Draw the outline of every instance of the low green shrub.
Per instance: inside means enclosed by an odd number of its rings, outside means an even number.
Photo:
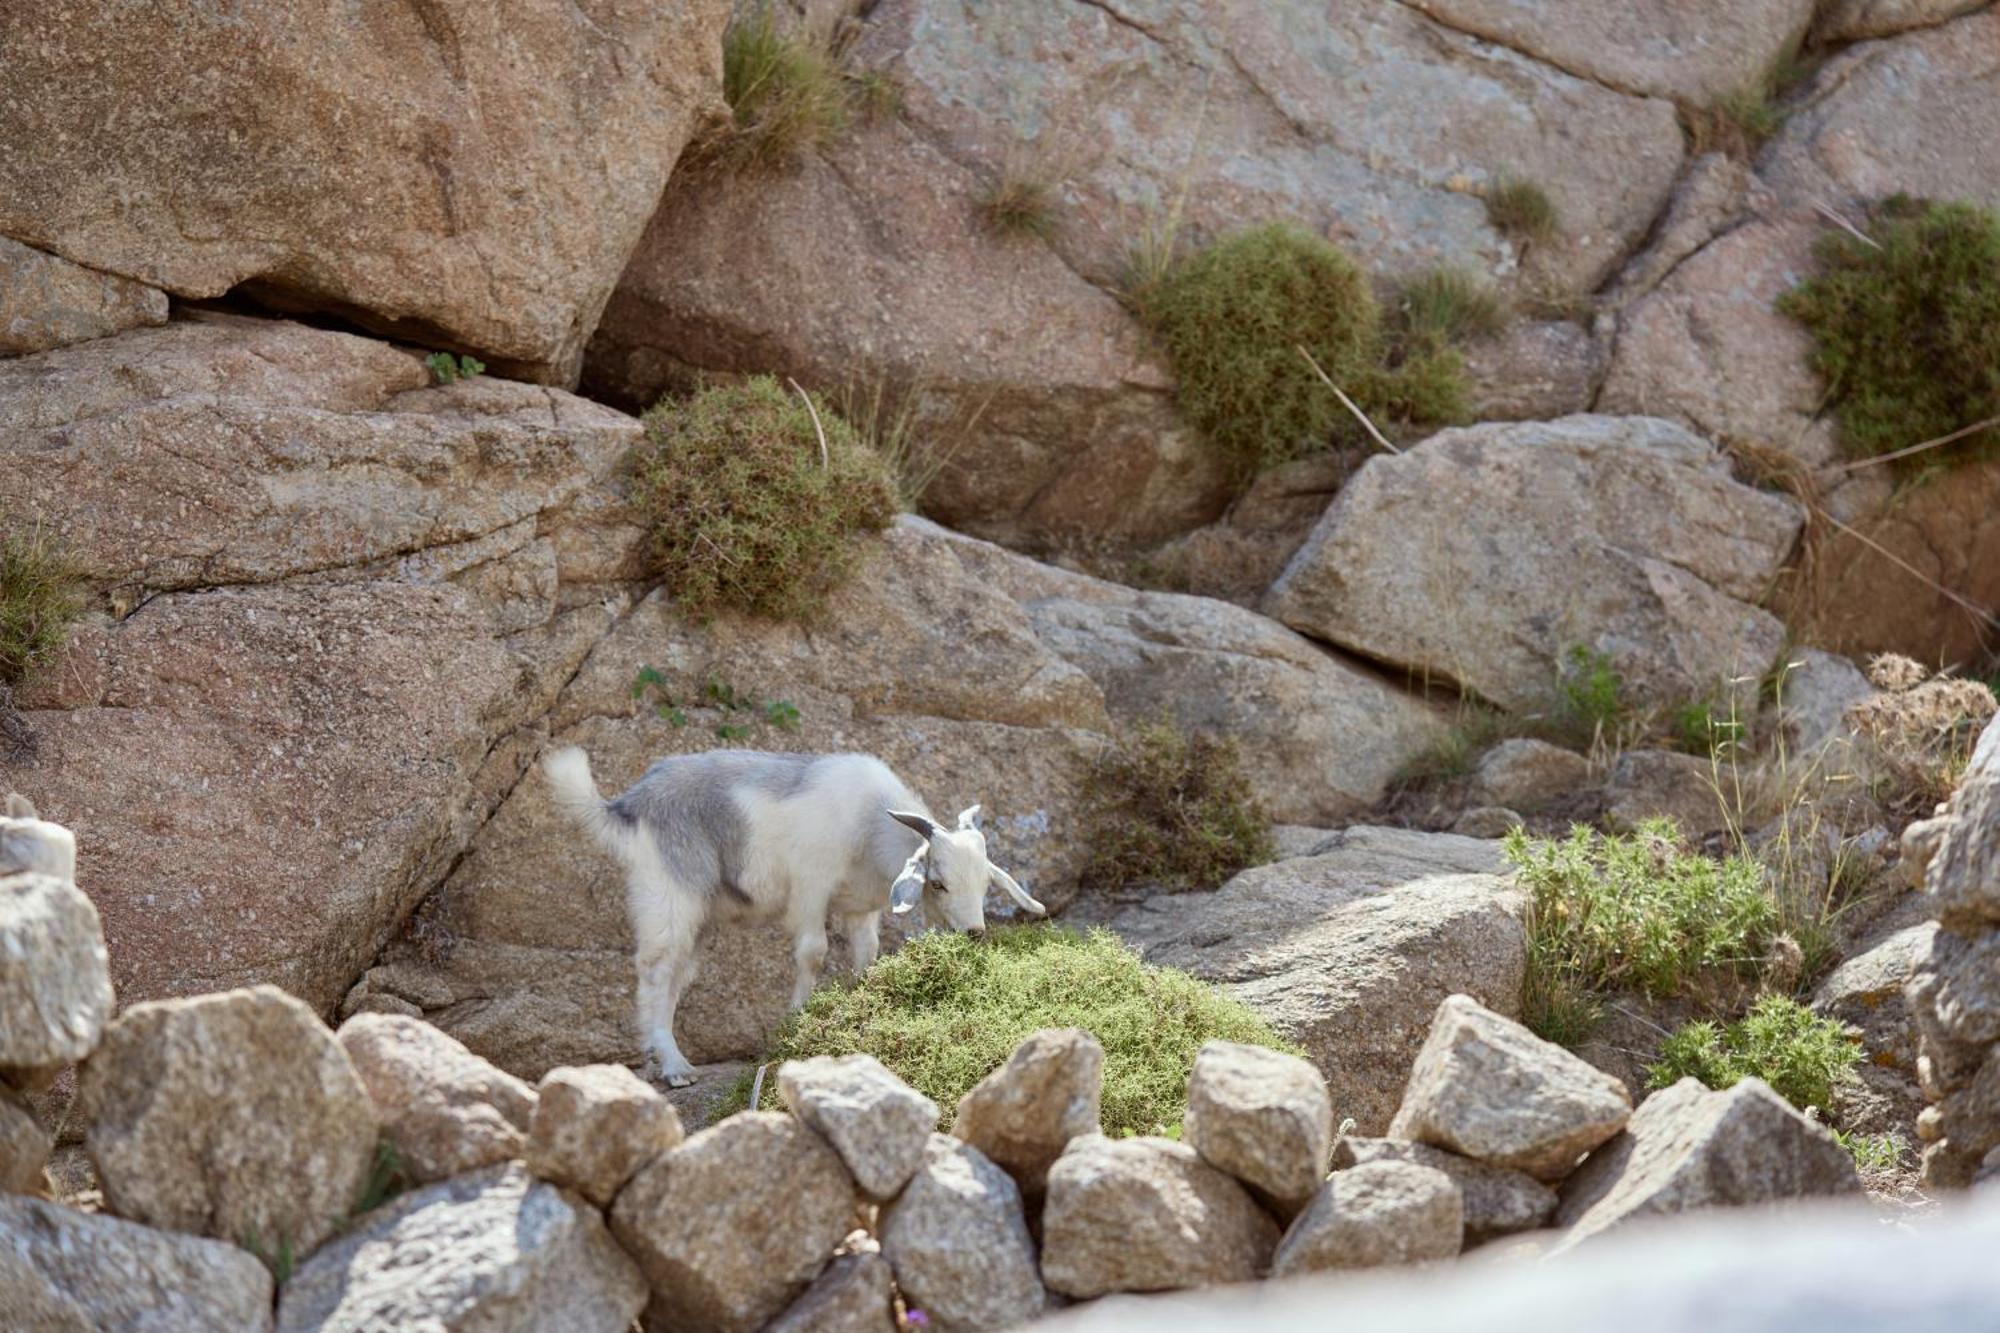
[[[1520,242],[1547,245],[1558,239],[1560,234],[1560,218],[1556,207],[1544,188],[1537,182],[1516,176],[1500,175],[1493,180],[1484,194],[1484,203],[1489,220],[1496,229]]]
[[[1087,887],[1118,888],[1139,885],[1192,889],[1214,887],[1244,868],[1265,862],[1273,855],[1269,818],[1254,795],[1234,741],[1207,734],[1190,735],[1162,717],[1129,730],[1100,758],[1089,778],[1084,795],[1087,828],[1082,837],[1092,856],[1079,877]]]
[[[741,168],[771,168],[786,165],[808,152],[832,145],[851,124],[851,88],[830,43],[802,26],[781,26],[767,3],[733,21],[723,37],[723,92],[732,117],[729,129],[696,145],[696,156]],[[864,98],[887,96],[864,84]]]
[[[897,512],[893,483],[885,462],[859,442],[846,422],[816,399],[814,408],[767,376],[736,385],[705,388],[684,401],[664,401],[645,415],[646,441],[635,458],[631,491],[636,514],[651,532],[652,569],[683,609],[697,615],[728,608],[776,619],[805,617],[848,576],[860,555],[859,535],[884,529]]]
[[[1430,349],[1406,365],[1395,364],[1382,327],[1382,313],[1365,274],[1330,242],[1294,226],[1270,223],[1234,233],[1191,255],[1171,261],[1130,293],[1136,310],[1165,346],[1175,375],[1177,402],[1191,422],[1244,480],[1261,468],[1323,449],[1336,440],[1356,438],[1361,429],[1300,353],[1302,348],[1377,424],[1455,420],[1462,412],[1462,366],[1453,352]]]
[[[1728,1088],[1747,1076],[1762,1079],[1797,1109],[1828,1108],[1837,1084],[1851,1076],[1863,1053],[1840,1022],[1814,1014],[1809,1008],[1788,997],[1767,993],[1740,1019],[1725,1026],[1706,1020],[1685,1023],[1664,1041],[1657,1061],[1647,1069],[1650,1087],[1663,1088],[1689,1075],[1716,1089]]]
[[[20,684],[53,660],[67,641],[71,625],[83,608],[82,583],[72,562],[56,540],[39,525],[16,526],[0,514],[0,688]]]
[[[924,934],[878,961],[862,979],[826,983],[786,1022],[768,1059],[774,1061],[858,1052],[869,1053],[941,1107],[940,1130],[949,1130],[959,1097],[1005,1061],[1019,1042],[1040,1028],[1077,1027],[1090,1031],[1105,1048],[1101,1120],[1108,1135],[1174,1131],[1185,1109],[1185,1085],[1200,1045],[1214,1038],[1296,1052],[1247,1007],[1183,972],[1150,966],[1107,930],[1083,934],[1041,924],[995,929],[982,939],[941,931]],[[747,1076],[733,1091],[723,1113],[746,1106],[752,1084]],[[765,1107],[777,1108],[776,1078],[765,1079]]]
[[[1528,897],[1528,976],[1524,1000],[1525,1022],[1548,1039],[1572,1045],[1592,1027],[1602,993],[1630,989],[1658,999],[1677,995],[1697,976],[1710,970],[1753,979],[1779,931],[1780,915],[1761,866],[1741,855],[1717,861],[1686,848],[1671,820],[1653,820],[1629,836],[1605,835],[1580,826],[1565,839],[1532,838],[1517,829],[1506,838],[1503,849]]]
[[[1867,227],[1873,245],[1842,231],[1829,231],[1817,245],[1821,271],[1779,297],[1778,309],[1806,326],[1815,340],[1812,365],[1825,380],[1844,443],[1858,456],[1880,455],[1938,438],[2000,414],[2000,215],[1967,203],[1931,203],[1897,195],[1877,207]],[[2000,431],[1988,429],[1954,444],[1908,457],[1898,465],[1912,471],[1994,454],[2000,447]]]

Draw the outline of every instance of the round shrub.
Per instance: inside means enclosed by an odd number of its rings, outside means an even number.
[[[1086,793],[1089,829],[1084,836],[1092,855],[1080,878],[1086,886],[1115,889],[1139,885],[1187,889],[1214,888],[1244,868],[1266,862],[1274,855],[1269,821],[1243,770],[1240,751],[1231,739],[1204,734],[1188,735],[1164,717],[1145,724],[1122,736],[1093,768]]]
[[[1385,368],[1381,313],[1365,274],[1333,244],[1293,225],[1267,224],[1232,234],[1174,265],[1133,294],[1138,313],[1162,341],[1171,361],[1180,409],[1241,476],[1323,448],[1337,438],[1351,438],[1360,428],[1299,352],[1301,346],[1364,411],[1383,409],[1394,419],[1445,420],[1458,411],[1456,353],[1429,351],[1422,359],[1423,384],[1407,384],[1396,370]]]
[[[1817,248],[1823,271],[1781,296],[1777,308],[1807,326],[1816,341],[1811,365],[1825,378],[1846,445],[1860,455],[1883,454],[1937,438],[2000,413],[2000,216],[1964,203],[1929,203],[1898,195],[1878,207],[1868,229],[1873,247],[1841,231],[1828,232]],[[1902,464],[1914,470],[1993,453],[2000,436],[1990,429],[1941,450],[1914,455]]]
[[[982,939],[946,932],[927,933],[880,960],[858,981],[824,984],[781,1030],[771,1061],[862,1052],[872,1055],[941,1107],[940,1129],[949,1129],[959,1097],[1006,1060],[1021,1040],[1043,1027],[1078,1027],[1092,1032],[1105,1049],[1101,1121],[1106,1134],[1171,1132],[1184,1115],[1186,1082],[1201,1044],[1214,1038],[1296,1052],[1248,1008],[1181,971],[1150,966],[1107,930],[1080,934],[1051,924],[998,928]],[[724,1111],[747,1105],[751,1083],[746,1076]],[[765,1107],[777,1109],[776,1078],[766,1078]]]
[[[885,529],[897,511],[889,469],[880,457],[860,443],[847,423],[815,399],[828,454],[822,462],[818,430],[804,402],[768,376],[737,385],[705,388],[686,400],[661,403],[644,416],[647,438],[634,468],[633,499],[651,534],[652,566],[681,607],[697,615],[730,608],[772,618],[799,618],[811,612],[848,576],[860,554],[858,535]]]
[[[0,687],[18,684],[52,661],[67,640],[71,624],[83,608],[81,584],[67,556],[42,529],[32,526],[0,531]],[[6,525],[6,515],[0,515],[0,529]]]

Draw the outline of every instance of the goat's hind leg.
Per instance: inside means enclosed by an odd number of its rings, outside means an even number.
[[[659,1076],[671,1087],[687,1086],[695,1080],[693,1068],[674,1038],[674,1021],[679,1002],[693,980],[697,966],[695,950],[706,913],[704,900],[683,888],[660,867],[655,853],[645,873],[633,875],[628,901],[636,946],[638,1024],[646,1050],[658,1067]]]
[[[847,915],[842,921],[842,933],[847,942],[853,974],[858,977],[867,973],[879,954],[881,912],[875,911]]]

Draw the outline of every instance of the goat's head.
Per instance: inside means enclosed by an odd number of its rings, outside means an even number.
[[[890,816],[915,831],[926,840],[910,858],[891,888],[891,911],[897,915],[908,911],[924,900],[932,906],[952,929],[963,931],[984,930],[984,897],[989,884],[1000,889],[1016,904],[1036,916],[1046,916],[1046,908],[1025,891],[1007,872],[988,860],[985,838],[977,826],[978,804],[959,813],[956,829],[948,829],[919,813],[889,811]]]
[[[45,874],[73,882],[75,874],[75,838],[68,828],[38,819],[34,805],[25,797],[17,793],[8,797],[0,807],[0,875],[28,872]]]

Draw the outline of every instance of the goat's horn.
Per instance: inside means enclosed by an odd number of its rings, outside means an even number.
[[[926,816],[919,813],[889,810],[890,817],[928,839],[940,832],[939,826]]]

